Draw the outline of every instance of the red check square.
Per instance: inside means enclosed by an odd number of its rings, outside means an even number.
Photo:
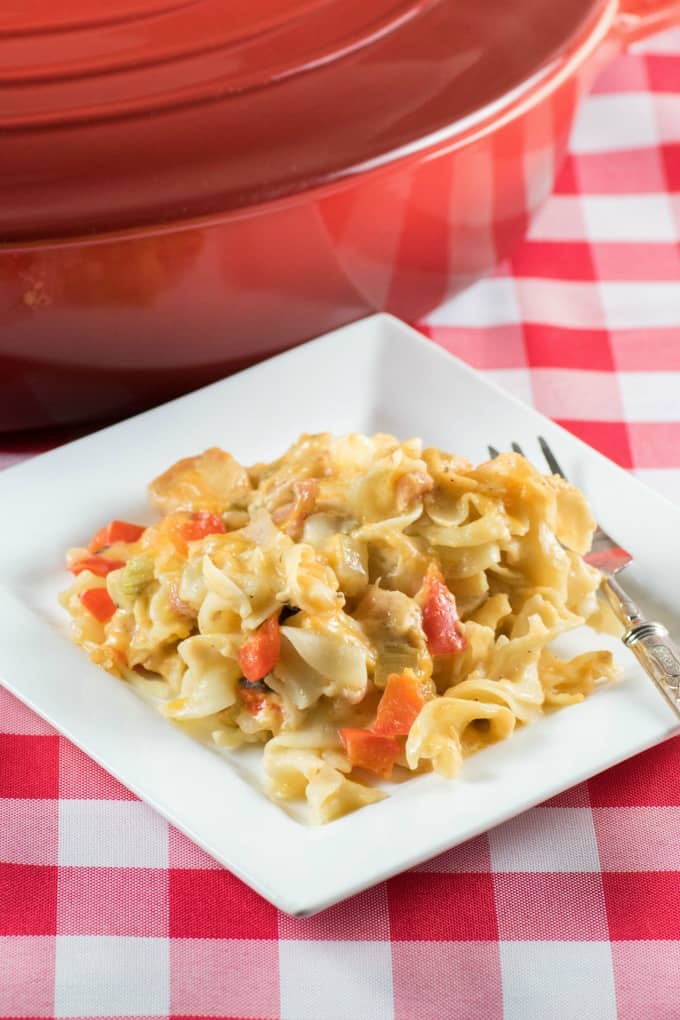
[[[588,782],[591,803],[593,807],[638,806],[680,806],[680,784],[678,780],[678,766],[680,759],[680,737],[676,737],[626,761],[602,774],[595,777]]]
[[[678,59],[676,54],[668,53],[651,53],[644,56],[649,84],[653,92],[668,92],[675,95],[678,91],[679,82],[678,73]]]
[[[588,242],[566,241],[549,241],[527,240],[520,248],[516,249],[511,259],[511,265],[514,276],[579,281],[591,281],[596,279],[596,275],[591,246]]]
[[[531,368],[547,368],[578,369],[592,371],[613,372],[615,368],[609,337],[606,330],[590,330],[525,323],[524,328],[524,338],[528,362]]]
[[[579,194],[580,190],[577,177],[577,167],[575,157],[569,152],[565,158],[556,179],[554,189],[554,194],[567,195]]]
[[[667,187],[669,191],[674,192],[680,191],[680,142],[668,144],[661,147],[661,157],[663,166],[667,180]]]
[[[680,940],[680,872],[611,872],[603,873],[602,877],[609,927],[610,940]]]
[[[52,935],[56,934],[57,880],[57,866],[38,866],[0,863],[0,935]]]
[[[462,874],[408,872],[392,879],[386,884],[390,916],[390,928],[393,941],[406,940],[439,941],[485,941],[498,939],[492,875],[470,873]]]
[[[169,873],[169,932],[172,938],[276,939],[278,934],[277,910],[226,870],[199,870],[170,868]]]
[[[16,798],[57,798],[59,787],[59,737],[18,734],[0,734],[0,796]]]
[[[630,468],[634,466],[627,424],[619,421],[605,421],[573,420],[557,418],[557,423],[582,440],[624,468]]]

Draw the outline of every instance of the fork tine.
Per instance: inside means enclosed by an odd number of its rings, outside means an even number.
[[[523,451],[519,444],[515,442],[512,442],[511,445],[512,450],[516,453],[522,456],[524,456]]]
[[[542,452],[549,467],[553,474],[556,474],[566,479],[566,477],[547,442],[543,437],[539,436],[538,441]]]
[[[494,446],[490,445],[488,447],[488,451],[491,459],[493,459],[499,456],[499,452]]]

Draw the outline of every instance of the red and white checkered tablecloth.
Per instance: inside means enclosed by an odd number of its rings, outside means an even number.
[[[0,689],[0,1017],[244,1018],[263,1020],[676,1020],[680,1015],[680,744],[673,740],[424,865],[311,919],[294,920],[279,913],[219,866],[6,692]],[[430,336],[679,502],[680,487],[680,30],[657,38],[609,67],[583,108],[557,188],[515,257],[488,279],[433,313],[421,327]],[[49,441],[0,438],[0,465],[33,454]]]

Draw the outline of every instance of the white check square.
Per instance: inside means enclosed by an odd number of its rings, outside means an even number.
[[[502,942],[500,947],[503,988],[504,1020],[616,1020],[617,1016],[611,949],[608,942],[586,941],[520,941]]]
[[[677,422],[680,409],[680,372],[653,372],[620,372],[618,378],[626,420],[633,422]],[[680,281],[678,287],[678,304],[680,308]]]
[[[331,1020],[355,1020],[359,1017],[375,1020],[392,1020],[393,1010],[391,947],[389,941],[326,941],[306,940],[302,941],[281,939],[279,945],[281,1004],[281,1020]],[[347,974],[354,976],[352,982],[347,981]]]
[[[649,94],[624,92],[589,96],[584,103],[577,118],[570,145],[572,152],[578,154],[633,149],[658,145],[659,140],[655,122],[653,97]]]
[[[56,947],[55,986],[55,1017],[141,1017],[151,1015],[166,1015],[169,1011],[169,948],[167,939],[127,937],[58,936]]]
[[[490,831],[488,835],[492,869],[496,872],[599,872],[599,855],[591,808],[536,808]]]
[[[673,215],[673,210],[668,196],[664,194],[646,194],[642,195],[584,195],[581,199],[587,234],[591,241],[597,242],[652,243],[673,243],[678,237]]]
[[[514,281],[507,276],[480,281],[449,300],[428,315],[428,322],[433,325],[487,327],[520,323],[521,317],[516,297]]]
[[[583,202],[583,195],[564,195],[554,194],[538,212],[530,225],[527,236],[530,241],[565,241],[582,242],[585,230]]]
[[[485,378],[499,386],[519,400],[530,405],[534,404],[531,373],[527,368],[510,368],[508,369],[485,370],[483,374]]]
[[[678,308],[680,304],[680,289],[677,281],[626,282],[601,281],[598,287],[604,312],[607,328],[614,330],[666,328],[677,328]]]
[[[556,368],[535,368],[532,373],[532,387],[536,405],[542,413],[563,420],[613,421],[620,420],[622,411],[616,376],[612,372]]]
[[[58,862],[60,866],[105,867],[129,867],[164,868],[168,866],[168,827],[166,821],[140,801],[74,800],[59,800],[59,839]]]
[[[673,502],[680,504],[680,469],[668,468],[637,468],[634,475],[644,483],[657,491]]]

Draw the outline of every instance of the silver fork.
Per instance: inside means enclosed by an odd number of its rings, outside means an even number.
[[[680,719],[680,651],[662,623],[647,621],[636,604],[624,590],[615,576],[632,561],[633,556],[611,537],[598,525],[595,532],[591,550],[584,558],[586,562],[600,570],[603,576],[602,589],[625,630],[622,640],[625,645],[633,651],[640,663]],[[551,472],[567,479],[545,438],[538,437],[540,448]],[[514,441],[511,445],[513,451],[524,456],[522,448]],[[499,455],[499,450],[489,445],[488,450],[492,458]]]

